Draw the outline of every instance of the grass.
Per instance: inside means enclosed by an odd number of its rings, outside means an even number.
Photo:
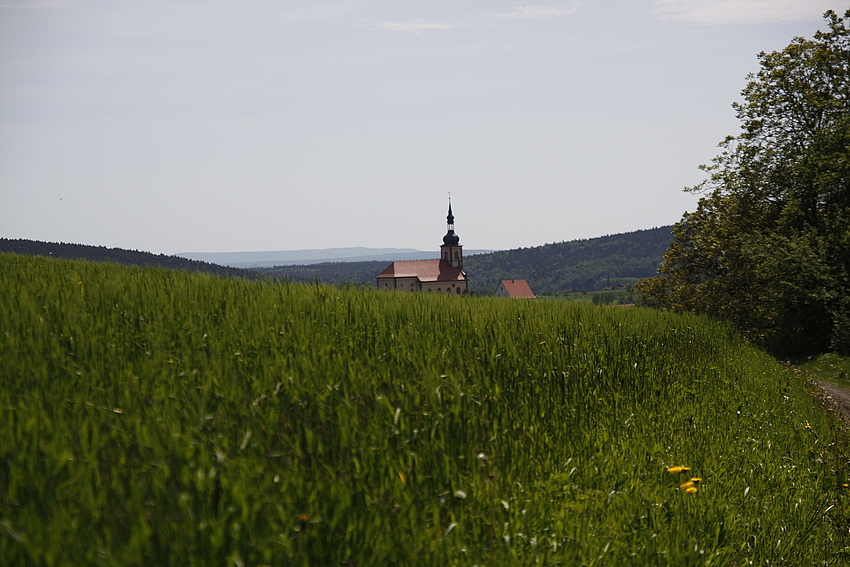
[[[807,361],[800,365],[800,369],[812,380],[828,382],[850,390],[850,359],[842,357],[832,353],[828,353],[814,358]]]
[[[0,430],[0,555],[10,565],[653,565],[842,564],[846,547],[845,447],[834,417],[821,411],[803,377],[743,344],[730,329],[701,318],[635,309],[396,293],[232,280],[180,272],[2,255],[0,259]]]
[[[601,290],[603,291],[583,292],[572,292],[559,295],[542,296],[538,296],[538,299],[550,301],[566,301],[586,305],[607,305],[634,304],[635,300],[632,294],[627,290]]]

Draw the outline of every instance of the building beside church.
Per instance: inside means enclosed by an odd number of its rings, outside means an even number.
[[[502,280],[494,296],[501,297],[505,297],[527,299],[535,299],[536,295],[532,291],[526,280]]]
[[[416,291],[457,294],[462,295],[468,292],[468,278],[463,269],[462,247],[459,243],[459,238],[454,231],[454,219],[450,201],[447,219],[447,232],[443,239],[440,259],[427,260],[395,261],[376,277],[378,289],[383,290]]]

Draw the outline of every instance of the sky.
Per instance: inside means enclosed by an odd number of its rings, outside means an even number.
[[[758,65],[757,53],[782,49],[796,36],[809,37],[826,26],[821,15],[828,9],[845,11],[835,0],[583,0],[527,4],[512,0],[203,0],[0,0],[0,237],[85,244],[164,253],[288,250],[362,246],[435,249],[442,243],[449,192],[460,242],[469,249],[513,249],[671,225],[696,206],[699,196],[682,191],[705,178],[697,166],[712,161],[724,136],[738,134],[739,123],[731,106]]]

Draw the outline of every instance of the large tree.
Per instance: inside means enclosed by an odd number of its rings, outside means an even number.
[[[796,38],[782,51],[759,54],[760,72],[749,75],[742,102],[733,105],[741,122],[741,134],[722,141],[720,155],[703,168],[710,177],[688,191],[704,193],[695,212],[686,213],[674,229],[674,239],[656,276],[637,284],[646,304],[657,307],[706,313],[732,321],[749,338],[780,356],[799,356],[830,350],[850,354],[850,26],[850,9],[842,17],[831,11],[824,15],[829,30],[817,32],[813,39]]]

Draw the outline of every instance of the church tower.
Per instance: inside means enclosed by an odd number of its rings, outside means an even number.
[[[443,240],[440,259],[395,261],[376,277],[378,289],[390,291],[420,292],[465,295],[468,291],[468,277],[463,269],[462,247],[459,242],[459,238],[454,232],[454,218],[449,197],[449,206],[447,220],[448,228]]]
[[[459,244],[459,238],[454,231],[454,217],[452,211],[450,197],[447,220],[447,232],[443,239],[443,244],[441,247],[441,258],[455,268],[462,270],[463,268],[462,245]]]

